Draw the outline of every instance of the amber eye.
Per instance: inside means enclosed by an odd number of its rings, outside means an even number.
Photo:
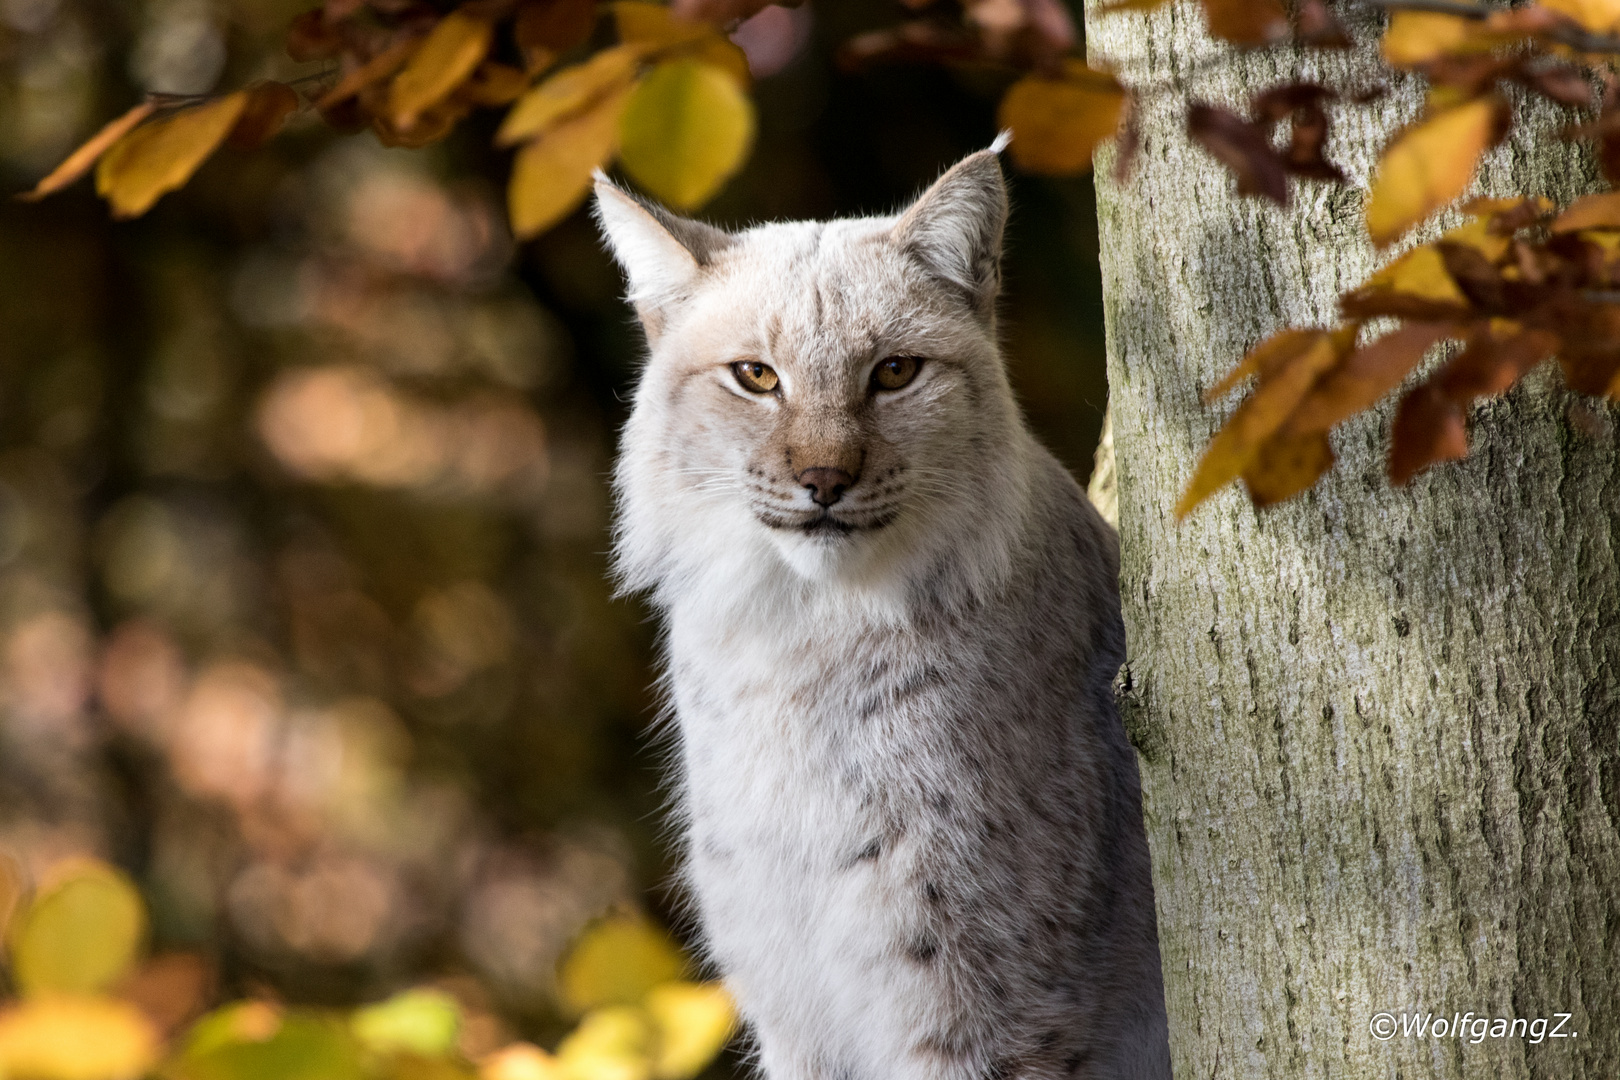
[[[872,384],[876,389],[889,390],[897,390],[907,385],[914,379],[920,368],[921,362],[918,358],[909,356],[894,356],[881,361],[873,371]]]
[[[738,383],[745,389],[753,393],[761,394],[773,392],[778,387],[779,377],[771,367],[757,361],[739,361],[731,364],[731,369]]]

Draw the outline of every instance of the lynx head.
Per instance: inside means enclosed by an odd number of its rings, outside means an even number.
[[[598,178],[596,212],[629,282],[629,296],[644,326],[650,349],[617,465],[619,567],[627,588],[656,587],[661,595],[720,579],[732,584],[776,575],[803,584],[885,580],[982,547],[991,561],[1005,558],[986,532],[1010,515],[1022,492],[1024,430],[1006,380],[996,341],[995,308],[1007,197],[995,150],[973,154],[948,171],[903,213],[892,217],[770,224],[734,234],[674,216]]]

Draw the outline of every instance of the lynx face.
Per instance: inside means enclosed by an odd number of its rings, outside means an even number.
[[[604,181],[597,186],[601,218],[629,279],[651,348],[619,465],[620,553],[633,586],[668,576],[671,562],[739,560],[765,550],[805,579],[859,574],[919,553],[955,518],[993,512],[996,466],[1020,431],[994,338],[993,310],[1005,199],[998,164],[988,151],[959,164],[901,217],[771,225],[732,235],[646,207]]]

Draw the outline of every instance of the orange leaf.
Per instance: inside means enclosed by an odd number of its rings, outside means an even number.
[[[247,108],[248,91],[237,91],[136,128],[110,148],[98,162],[96,177],[97,191],[109,201],[114,218],[133,218],[146,212],[160,196],[183,185],[227,137]]]
[[[1611,229],[1620,228],[1620,192],[1605,192],[1580,198],[1554,220],[1550,228],[1553,233],[1567,233],[1587,229]]]
[[[1552,356],[1559,346],[1559,336],[1545,329],[1524,329],[1520,324],[1506,320],[1493,320],[1481,324],[1470,335],[1464,350],[1451,359],[1431,382],[1459,404],[1465,404],[1476,397],[1497,395],[1509,388],[1523,375]]]
[[[279,82],[265,80],[253,84],[246,88],[248,100],[241,116],[229,135],[229,143],[233,148],[247,150],[257,148],[278,132],[288,117],[299,106],[299,97],[291,87]]]
[[[661,48],[694,43],[719,36],[711,26],[678,18],[665,5],[636,0],[618,0],[611,6],[621,41],[647,43]]]
[[[1586,29],[1598,34],[1606,34],[1620,27],[1620,3],[1615,0],[1541,0],[1541,7],[1569,16]]]
[[[524,95],[507,114],[495,137],[496,146],[510,146],[534,137],[562,120],[577,114],[605,96],[630,84],[646,51],[642,45],[615,46],[598,53],[586,62],[557,72]]]
[[[1385,150],[1366,205],[1367,226],[1375,246],[1385,246],[1464,193],[1472,181],[1481,156],[1504,135],[1510,117],[1505,103],[1493,94],[1435,112],[1401,132]]]
[[[1299,432],[1326,431],[1344,419],[1371,406],[1402,381],[1435,343],[1457,334],[1453,323],[1407,323],[1407,324],[1355,351],[1336,369],[1327,374],[1304,398],[1290,421],[1291,428]]]
[[[493,24],[487,19],[468,14],[463,8],[451,12],[436,24],[394,80],[390,88],[389,109],[393,125],[398,129],[410,129],[424,112],[444,99],[472,74],[489,50],[493,37]]]
[[[1288,499],[1312,486],[1333,464],[1334,455],[1326,433],[1319,432],[1299,434],[1286,427],[1272,435],[1259,447],[1252,462],[1241,474],[1254,506],[1263,508]]]
[[[1272,356],[1273,371],[1239,407],[1211,441],[1174,511],[1178,520],[1186,517],[1198,504],[1249,468],[1261,444],[1280,427],[1321,374],[1339,361],[1332,335],[1315,330],[1292,340],[1298,349],[1284,356],[1280,351]]]
[[[1392,438],[1388,468],[1391,482],[1403,487],[1415,476],[1436,462],[1465,458],[1468,452],[1466,417],[1458,403],[1429,383],[1415,389],[1405,397],[1398,410],[1392,428]]]
[[[16,196],[23,201],[36,201],[69,185],[87,173],[101,155],[149,116],[155,107],[149,102],[143,102],[107,124],[45,177],[30,191]]]
[[[1110,75],[1071,63],[1061,79],[1034,74],[1017,81],[1006,93],[999,108],[998,126],[1014,132],[1009,151],[1015,163],[1028,171],[1050,175],[1072,175],[1090,171],[1095,146],[1117,133],[1125,99],[1123,87]]]
[[[346,74],[326,93],[316,103],[316,108],[324,112],[340,104],[369,87],[390,77],[404,65],[421,43],[420,37],[408,36],[396,42]]]
[[[554,127],[523,147],[515,158],[508,191],[509,213],[514,233],[523,240],[539,234],[571,212],[587,195],[594,170],[605,166],[618,146],[620,120],[634,86],[627,86],[613,92],[585,112]]]
[[[1289,24],[1286,14],[1278,0],[1203,0],[1210,34],[1239,45],[1265,45],[1285,39],[1289,34]]]

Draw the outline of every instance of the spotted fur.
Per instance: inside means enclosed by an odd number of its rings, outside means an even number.
[[[1115,539],[1061,465],[1030,436],[1013,399],[996,342],[994,308],[1006,197],[998,161],[989,150],[963,160],[899,217],[771,224],[732,234],[676,218],[598,179],[598,211],[651,347],[617,465],[617,567],[625,588],[647,592],[665,620],[668,693],[679,736],[678,808],[689,880],[710,954],[739,1003],[769,1080],[1162,1080],[1170,1075],[1157,945],[1135,758],[1115,713],[1110,682],[1123,658]],[[898,390],[873,389],[873,368],[892,356],[923,358],[914,380]],[[733,363],[767,364],[779,380],[773,393],[752,393],[738,380]],[[806,472],[851,478],[825,506]]]

